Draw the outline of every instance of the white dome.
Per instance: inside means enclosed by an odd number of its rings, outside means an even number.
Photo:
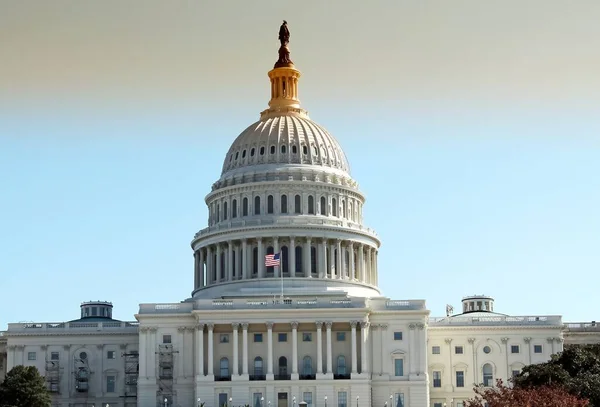
[[[268,164],[304,164],[329,168],[349,174],[350,170],[349,164],[343,151],[337,140],[322,127],[302,114],[287,114],[285,115],[269,115],[251,125],[238,136],[229,149],[223,165],[222,176],[231,171],[235,171],[242,168],[261,166]]]

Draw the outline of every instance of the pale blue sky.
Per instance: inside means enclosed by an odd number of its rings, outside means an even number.
[[[219,175],[223,158],[231,142],[266,106],[269,91],[266,73],[276,58],[276,33],[282,17],[288,20],[292,34],[292,57],[301,71],[300,98],[312,117],[338,138],[350,161],[353,174],[366,194],[365,223],[378,231],[383,243],[380,254],[380,284],[393,299],[426,299],[433,316],[442,315],[448,302],[458,309],[462,296],[481,292],[496,297],[496,311],[512,314],[559,314],[572,321],[600,319],[597,294],[600,266],[600,115],[597,4],[581,2],[582,8],[565,10],[548,2],[540,22],[528,8],[463,3],[459,10],[425,9],[403,3],[394,12],[403,25],[390,19],[391,1],[341,7],[349,38],[333,44],[328,39],[346,28],[326,24],[337,16],[335,8],[319,9],[318,2],[306,2],[312,13],[265,1],[248,17],[248,10],[224,10],[215,5],[166,8],[160,1],[140,10],[119,9],[118,1],[103,11],[82,5],[61,13],[50,9],[27,9],[27,2],[11,3],[0,23],[27,16],[19,25],[0,24],[0,49],[8,62],[0,67],[0,273],[0,330],[9,322],[77,319],[79,302],[96,298],[114,302],[116,318],[131,320],[140,302],[171,302],[188,298],[193,284],[192,252],[188,244],[196,231],[206,226],[205,196]],[[168,16],[169,29],[157,23],[155,15]],[[224,24],[209,24],[207,15]],[[36,45],[46,53],[32,52]]]

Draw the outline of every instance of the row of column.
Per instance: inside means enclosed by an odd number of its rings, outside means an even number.
[[[214,375],[214,323],[200,323],[197,327],[195,344],[196,364],[196,374],[200,376]],[[233,332],[232,345],[233,353],[232,376],[249,375],[248,364],[248,322],[239,323],[235,321],[232,325]],[[317,365],[316,370],[317,374],[333,373],[332,322],[326,322],[316,321],[317,352]],[[361,329],[360,353],[361,357],[361,373],[366,373],[368,369],[367,346],[369,323],[362,321],[350,321],[351,349],[351,374],[358,374],[357,326]],[[298,374],[298,322],[290,322],[292,341],[292,374]],[[273,375],[273,332],[274,322],[266,322],[267,334],[267,375]],[[207,330],[207,344],[208,348],[207,355],[207,370],[205,375],[204,368],[204,330],[205,326]],[[239,327],[242,327],[242,372],[239,371]],[[326,328],[326,364],[323,366],[323,355],[322,332],[323,324]]]
[[[368,245],[351,241],[316,239],[316,248],[313,244],[313,239],[309,237],[301,238],[290,237],[285,239],[285,244],[281,245],[278,236],[267,239],[258,238],[252,240],[246,239],[211,245],[198,249],[194,254],[195,288],[202,288],[216,283],[267,277],[266,268],[264,259],[268,249],[272,248],[273,253],[281,252],[281,247],[287,247],[287,268],[289,277],[312,277],[312,248],[316,249],[316,265],[318,278],[342,279],[354,279],[367,284],[377,285],[377,249]],[[301,276],[296,273],[296,246],[302,247],[302,265]],[[283,268],[283,263],[281,267],[275,267],[272,278],[279,278]],[[254,248],[257,249],[258,272],[254,275]],[[281,262],[285,261],[282,255]]]

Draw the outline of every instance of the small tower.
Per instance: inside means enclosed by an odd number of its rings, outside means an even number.
[[[112,303],[105,301],[87,301],[89,302],[84,302],[80,305],[81,311],[81,318],[105,318],[112,319],[112,311],[113,307]]]
[[[462,298],[462,302],[463,308],[463,313],[476,312],[494,312],[494,299],[491,297],[483,295],[473,295]]]

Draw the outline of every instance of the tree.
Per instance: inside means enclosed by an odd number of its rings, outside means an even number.
[[[7,374],[4,381],[0,385],[0,407],[46,407],[50,406],[51,398],[46,386],[44,378],[39,373],[36,367],[32,366],[25,367],[21,365],[13,367]]]
[[[589,402],[571,394],[561,387],[547,385],[529,388],[513,388],[505,386],[499,379],[496,387],[485,387],[481,386],[475,388],[476,397],[465,402],[465,407],[483,407],[485,406],[494,407],[590,407]]]
[[[556,355],[553,355],[551,360],[545,363],[526,366],[521,373],[513,379],[514,387],[526,389],[546,385],[559,385],[571,394],[590,400],[590,407],[600,407],[600,343],[591,345],[575,345],[565,346],[564,351]]]

